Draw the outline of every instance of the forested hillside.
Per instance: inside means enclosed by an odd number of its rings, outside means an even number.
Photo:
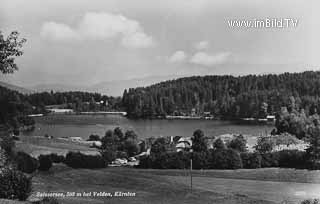
[[[146,118],[167,115],[188,115],[192,114],[200,115],[207,111],[217,117],[229,119],[247,117],[264,117],[268,114],[275,114],[284,106],[291,108],[299,109],[304,108],[306,113],[320,111],[319,104],[320,106],[320,72],[307,71],[302,73],[286,73],[278,75],[273,74],[263,75],[251,75],[238,77],[230,76],[199,76],[183,78],[159,83],[151,86],[125,90],[123,96],[123,104],[130,117],[144,117]]]
[[[26,116],[26,115],[30,114],[34,111],[34,107],[26,100],[26,96],[16,91],[11,90],[4,87],[0,86],[0,124],[6,124],[11,126],[15,128],[17,128],[20,126],[27,125],[25,126],[33,125],[34,123],[33,119]]]

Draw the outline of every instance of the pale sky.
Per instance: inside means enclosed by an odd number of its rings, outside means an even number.
[[[63,84],[88,86],[101,82],[122,80],[152,76],[187,76],[192,75],[231,74],[235,75],[264,73],[295,72],[318,69],[320,62],[319,53],[320,37],[320,5],[317,1],[279,0],[225,0],[221,1],[205,0],[80,0],[1,0],[0,15],[0,28],[6,35],[10,31],[17,30],[28,40],[24,48],[25,54],[17,60],[20,70],[13,75],[1,79],[23,86],[33,86],[39,84]],[[242,19],[266,19],[290,18],[299,20],[296,28],[230,28],[227,20]]]

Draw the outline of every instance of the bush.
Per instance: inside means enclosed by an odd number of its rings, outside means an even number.
[[[32,189],[31,186],[31,179],[25,176],[22,172],[18,171],[8,168],[3,168],[5,169],[0,169],[0,198],[26,200],[30,194]]]
[[[236,150],[232,149],[219,149],[221,150],[216,150],[212,151],[212,160],[210,163],[210,168],[215,169],[237,169],[242,168],[242,163],[240,155]]]
[[[66,155],[65,164],[73,168],[85,168],[92,169],[99,168],[103,168],[107,166],[105,161],[101,155],[86,155],[79,152],[70,152]]]
[[[138,168],[153,168],[153,162],[150,156],[142,156],[144,157],[140,157],[139,162]]]
[[[52,167],[52,163],[51,156],[49,155],[41,155],[37,158],[39,159],[39,164],[40,164],[38,168],[41,171],[47,171]]]
[[[108,149],[104,149],[106,150],[101,151],[101,154],[105,162],[108,164],[115,160],[117,155],[117,152],[113,150]]]
[[[51,153],[50,156],[53,163],[60,163],[64,162],[65,158],[63,155],[58,155],[55,153]]]
[[[19,170],[25,173],[33,173],[37,169],[39,165],[38,160],[32,157],[28,154],[24,152],[18,152],[15,157],[15,162],[18,170]]]
[[[261,162],[261,167],[264,168],[275,167],[279,167],[279,153],[277,152],[271,152],[267,153],[261,154],[262,159]]]
[[[250,169],[261,168],[261,164],[262,158],[260,154],[258,153],[241,153],[240,155],[242,160],[243,168]]]
[[[279,152],[279,167],[286,168],[307,168],[307,156],[306,152],[304,152],[296,150],[284,150]]]
[[[155,154],[151,156],[152,168],[159,169],[181,169],[188,168],[190,163],[190,157],[189,155],[182,152],[170,152],[172,153],[167,153]]]

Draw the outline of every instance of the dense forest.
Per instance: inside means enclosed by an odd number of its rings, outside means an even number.
[[[132,88],[124,91],[122,102],[125,109],[130,117],[139,117],[149,118],[167,115],[189,115],[193,114],[200,115],[205,112],[209,112],[216,117],[226,119],[231,119],[249,117],[264,117],[268,114],[275,114],[281,110],[281,107],[286,106],[289,111],[293,108],[299,109],[303,108],[306,114],[312,114],[320,110],[320,72],[308,71],[301,73],[286,73],[278,75],[273,74],[263,75],[252,75],[235,77],[233,76],[197,76],[184,78],[163,82],[147,87]]]
[[[13,91],[6,88],[0,86],[0,124],[5,124],[10,125],[16,128],[20,126],[26,126],[33,125],[34,123],[33,119],[27,117],[26,115],[30,114],[34,111],[34,107],[26,100],[26,96],[17,92],[18,91]]]

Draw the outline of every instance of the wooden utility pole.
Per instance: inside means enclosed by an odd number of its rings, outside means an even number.
[[[192,157],[191,155],[190,164],[190,188],[192,194],[192,183],[193,185],[192,180]]]
[[[193,149],[190,149],[191,156],[190,159],[190,189],[192,194],[192,189],[193,191],[192,187],[193,183],[192,176],[193,162]]]

